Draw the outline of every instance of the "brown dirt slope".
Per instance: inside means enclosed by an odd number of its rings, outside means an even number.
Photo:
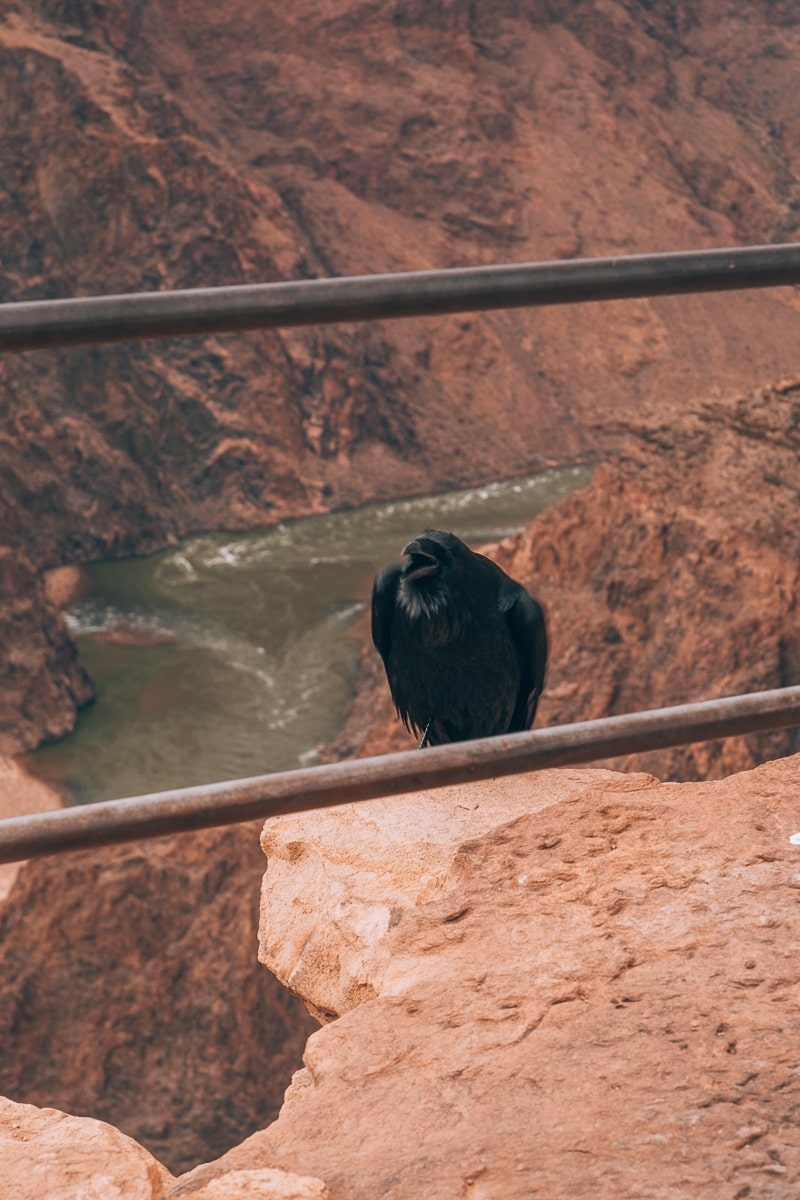
[[[546,686],[536,723],[548,725],[800,683],[800,532],[797,519],[800,496],[800,382],[789,382],[732,400],[712,399],[690,416],[628,432],[628,450],[611,466],[597,467],[589,487],[541,514],[524,533],[488,548],[489,554],[540,598],[546,608],[551,646]],[[707,778],[745,768],[800,747],[798,732],[785,731],[656,752],[616,763],[646,769],[667,778]],[[410,747],[409,737],[394,715],[378,654],[370,647],[362,653],[360,686],[344,730],[330,752],[336,758]]]
[[[708,0],[657,6],[595,0],[493,4],[304,0],[290,7],[247,0],[170,2],[9,0],[0,19],[3,184],[0,196],[0,298],[7,300],[793,239],[800,220],[800,17],[790,3]],[[512,474],[537,463],[606,450],[616,443],[616,422],[653,407],[676,414],[715,383],[737,391],[797,370],[798,298],[782,291],[188,340],[5,357],[0,366],[0,468],[5,483],[0,539],[28,569],[154,549],[191,528],[251,525],[360,499]],[[16,668],[3,650],[0,678],[14,709],[21,709],[40,660],[54,681],[26,719],[5,718],[0,750],[29,746],[68,727],[89,688],[70,656],[66,632],[36,595],[27,611],[32,626],[58,625],[56,640],[32,628]],[[12,582],[0,597],[6,613],[18,602]]]

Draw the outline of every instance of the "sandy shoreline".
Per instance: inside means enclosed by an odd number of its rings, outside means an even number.
[[[12,759],[0,757],[0,819],[20,815],[51,810],[63,807],[62,799],[57,791],[43,782],[28,774],[21,765]],[[6,898],[22,863],[0,864],[0,903]]]

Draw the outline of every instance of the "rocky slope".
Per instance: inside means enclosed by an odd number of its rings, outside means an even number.
[[[104,4],[9,0],[0,19],[3,184],[0,193],[0,298],[7,300],[794,239],[800,219],[800,17],[790,4],[713,0],[653,7],[615,1],[501,3],[479,11],[462,0],[277,4],[111,0]],[[644,408],[677,414],[714,383],[735,391],[797,370],[798,296],[787,291],[654,301],[8,356],[0,364],[0,465],[5,483],[0,539],[16,563],[0,594],[1,621],[18,625],[15,660],[3,649],[0,680],[11,711],[3,714],[0,752],[63,733],[90,692],[63,627],[37,589],[15,579],[60,563],[152,550],[191,528],[251,525],[356,500],[509,474],[549,460],[606,451],[618,443],[618,424]]]
[[[91,700],[94,694],[92,681],[79,659],[77,650],[55,605],[48,602],[42,574],[20,547],[0,546],[0,675],[0,755],[11,754],[20,749],[62,736],[72,728],[77,709]]]
[[[541,514],[524,533],[488,548],[490,555],[541,599],[547,612],[550,640],[548,675],[537,724],[554,724],[800,683],[800,533],[797,520],[800,491],[800,382],[788,382],[734,399],[710,399],[691,415],[627,431],[627,450],[610,466],[597,467],[589,487]],[[800,748],[798,732],[787,731],[650,753],[636,758],[634,764],[668,778],[708,778],[735,771]],[[373,754],[411,746],[410,738],[394,715],[378,654],[369,646],[362,654],[359,688],[342,735],[328,753],[333,757]]]

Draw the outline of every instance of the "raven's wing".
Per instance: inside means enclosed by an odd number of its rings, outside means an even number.
[[[395,610],[397,590],[402,569],[401,565],[395,564],[380,571],[374,581],[372,596],[372,614],[371,629],[373,642],[382,657],[384,665],[388,667],[388,659],[391,646],[391,630],[393,617]]]
[[[540,606],[521,585],[514,584],[512,588],[506,588],[501,603],[506,612],[507,623],[517,654],[520,670],[520,684],[509,732],[528,730],[533,724],[539,697],[543,688],[547,656],[547,639],[544,615]]]

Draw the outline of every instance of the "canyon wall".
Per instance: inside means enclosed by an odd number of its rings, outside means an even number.
[[[4,301],[795,239],[800,218],[800,18],[790,4],[707,1],[652,7],[616,2],[498,4],[482,12],[465,3],[300,2],[291,8],[249,0],[164,2],[9,0],[0,19],[0,154],[0,298]],[[194,339],[5,356],[0,363],[0,469],[5,480],[0,537],[15,566],[2,574],[0,625],[17,628],[13,655],[3,638],[0,679],[9,710],[2,713],[0,752],[12,752],[63,733],[91,692],[62,622],[28,577],[57,564],[154,550],[191,529],[251,526],[369,498],[443,488],[614,450],[621,424],[643,411],[677,415],[716,385],[733,392],[797,371],[798,295],[784,290]]]

